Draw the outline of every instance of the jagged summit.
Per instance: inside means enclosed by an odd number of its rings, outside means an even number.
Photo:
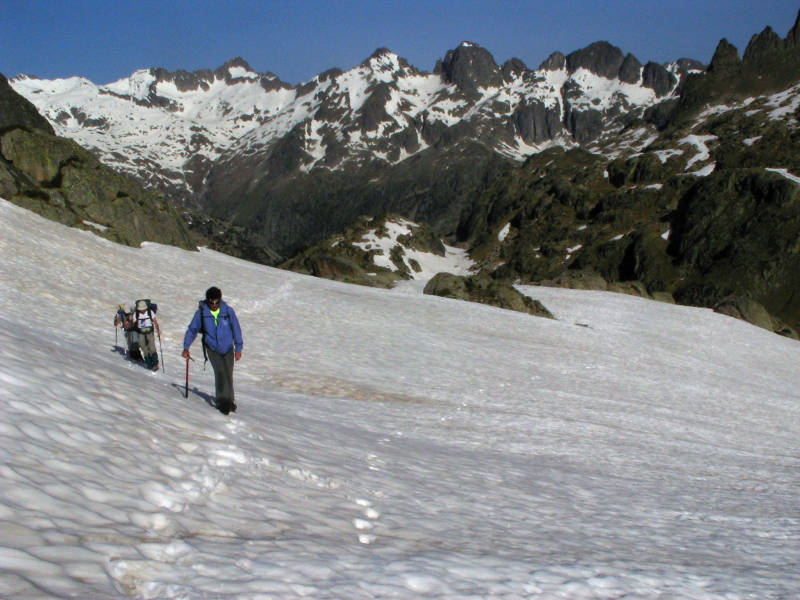
[[[448,51],[442,61],[438,61],[433,73],[440,74],[446,82],[455,84],[461,89],[467,92],[474,92],[479,88],[500,87],[503,83],[503,78],[500,69],[489,51],[477,44],[470,42],[463,42],[456,49]]]
[[[539,69],[541,70],[554,71],[565,70],[567,64],[565,55],[557,51],[551,54],[547,59],[540,64]]]

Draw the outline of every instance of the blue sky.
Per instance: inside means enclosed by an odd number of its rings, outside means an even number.
[[[534,69],[555,50],[568,53],[603,39],[634,55],[641,61],[667,62],[684,56],[709,61],[719,40],[724,37],[743,51],[751,36],[769,25],[783,38],[794,24],[800,3],[787,0],[620,0],[588,1],[538,0],[388,1],[382,0],[360,1],[337,0],[296,2],[241,0],[101,1],[79,0],[0,0],[0,72],[9,77],[22,73],[48,78],[82,75],[99,84],[113,82],[141,68],[158,67],[192,70],[217,67],[229,59],[241,55],[256,71],[274,73],[291,84],[300,83],[329,68],[349,69],[360,63],[379,47],[387,47],[421,70],[431,71],[437,59],[466,39],[488,48],[499,64],[515,56]]]

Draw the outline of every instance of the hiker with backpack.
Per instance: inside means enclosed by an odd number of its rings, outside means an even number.
[[[114,325],[122,330],[126,343],[126,352],[129,359],[138,362],[142,361],[139,345],[138,333],[134,330],[134,325],[132,320],[133,308],[127,308],[122,304],[118,305],[114,320]]]
[[[160,328],[156,317],[157,307],[156,303],[151,303],[149,299],[141,299],[136,301],[133,313],[131,317],[133,324],[133,329],[138,335],[138,344],[142,354],[145,366],[153,371],[159,370],[159,359],[155,342],[156,334],[160,335]]]
[[[222,300],[221,289],[211,286],[206,292],[204,301],[200,301],[197,309],[187,329],[184,340],[184,349],[181,356],[188,361],[191,357],[189,349],[198,334],[201,333],[204,356],[211,362],[215,377],[215,398],[216,406],[224,415],[236,410],[233,381],[233,372],[234,362],[241,359],[243,344],[241,328],[234,310]]]

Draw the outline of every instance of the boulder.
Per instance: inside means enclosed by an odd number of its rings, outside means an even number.
[[[540,302],[522,294],[508,281],[493,279],[487,276],[459,276],[448,273],[439,273],[430,280],[424,289],[425,294],[481,303],[542,317],[555,318]]]
[[[763,305],[749,298],[741,296],[729,296],[724,299],[713,308],[715,312],[743,320],[762,328],[773,331],[773,320]]]
[[[588,290],[608,290],[608,283],[600,274],[595,271],[587,269],[570,270],[565,271],[554,279],[540,281],[539,284],[544,286]]]

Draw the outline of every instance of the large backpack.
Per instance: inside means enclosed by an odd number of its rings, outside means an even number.
[[[136,318],[136,314],[142,310],[138,308],[140,302],[144,302],[146,306],[146,311],[150,320],[150,321],[154,323],[153,317],[157,312],[158,308],[156,303],[152,303],[149,299],[138,299],[134,304],[134,311],[133,315],[134,319],[134,327],[137,331],[141,331],[138,327],[138,318]],[[142,333],[149,333],[153,330],[150,328],[146,331],[142,331]]]

